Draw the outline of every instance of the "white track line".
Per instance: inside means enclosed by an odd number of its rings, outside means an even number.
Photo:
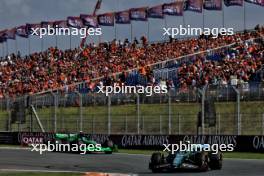
[[[0,147],[0,149],[11,150],[29,150],[32,148],[26,147]]]
[[[73,171],[57,170],[51,171],[53,170],[33,170],[17,169],[0,169],[0,172],[41,172],[56,173],[79,173],[83,174],[87,172]]]

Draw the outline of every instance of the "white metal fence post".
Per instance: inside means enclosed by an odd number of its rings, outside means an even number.
[[[54,131],[56,134],[57,130],[57,111],[58,99],[57,95],[58,96],[56,92],[56,94],[51,91],[51,95],[53,96],[54,112],[53,117],[53,125]]]
[[[181,117],[179,113],[178,114],[178,135],[182,134],[181,133]]]
[[[159,129],[160,127],[160,134],[162,134],[162,115],[160,115],[160,120],[159,118],[160,123],[158,124],[160,124]]]
[[[264,135],[264,112],[262,115],[262,135]]]
[[[145,134],[145,118],[146,117],[142,116],[142,133]]]
[[[139,96],[140,95],[136,94],[137,102],[137,134],[140,134],[140,107],[139,102],[140,104]]]
[[[93,115],[92,120],[92,134],[96,133],[95,132],[94,129],[95,131],[95,120]]]
[[[111,133],[111,97],[109,94],[108,99],[108,135],[112,134]]]
[[[83,98],[81,93],[80,95],[80,130],[83,131],[83,99],[81,98]]]
[[[240,106],[240,93],[238,89],[237,89],[233,86],[234,91],[235,89],[236,95],[236,108],[237,122],[237,135],[240,135],[241,133],[241,121]]]
[[[168,131],[170,136],[171,134],[171,91],[169,91],[168,97],[169,95],[168,100],[168,107],[169,105],[168,109],[168,113],[169,117],[168,122]]]
[[[10,103],[10,99],[11,98],[7,97],[7,103],[6,101],[7,105],[8,119],[8,131],[11,132],[12,131],[11,126],[11,114]]]
[[[218,117],[218,133],[220,136],[221,132],[221,116],[219,112]]]
[[[83,131],[83,107],[82,94],[77,91],[76,92],[77,96],[78,94],[79,100],[79,130],[82,131]]]
[[[125,133],[126,135],[128,131],[127,120],[127,114],[125,117]]]
[[[201,116],[202,114],[201,120],[202,134],[203,135],[205,135],[205,102],[206,96],[205,98],[206,94],[205,96],[206,93],[207,85],[205,85],[202,90],[202,106],[201,110],[202,108]]]

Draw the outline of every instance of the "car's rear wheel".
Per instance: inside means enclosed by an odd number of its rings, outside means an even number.
[[[210,158],[209,167],[213,170],[218,170],[222,169],[223,157],[221,152],[216,153],[218,154],[210,154]]]
[[[106,140],[103,144],[102,142],[102,147],[108,147],[112,148],[114,145],[112,140]]]
[[[107,143],[107,147],[113,148],[114,144],[112,140],[108,140]]]
[[[153,173],[157,173],[162,171],[161,170],[158,166],[162,164],[162,159],[163,157],[161,153],[157,152],[155,153],[153,153],[151,157],[150,169],[151,169]]]
[[[112,149],[113,149],[114,146],[113,141],[109,140],[108,139],[105,143],[105,147],[109,147],[111,150],[111,151],[105,151],[105,154],[112,154]]]

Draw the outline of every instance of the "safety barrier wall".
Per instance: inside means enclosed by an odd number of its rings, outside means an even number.
[[[264,152],[264,136],[254,136],[232,135],[171,135],[118,135],[96,134],[85,134],[88,138],[95,141],[99,143],[103,143],[107,140],[111,140],[118,145],[118,148],[129,149],[139,149],[158,150],[162,150],[166,148],[162,144],[179,144],[180,141],[184,142],[189,141],[194,144],[229,144],[233,144],[234,148],[234,151],[247,152]],[[15,145],[35,143],[46,143],[54,138],[54,133],[48,133],[36,132],[32,133],[28,132],[0,132],[0,144],[11,144]]]

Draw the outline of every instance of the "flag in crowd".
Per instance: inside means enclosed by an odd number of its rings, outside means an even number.
[[[2,37],[0,33],[0,43],[2,43],[6,41],[6,40],[3,36]]]
[[[55,27],[60,28],[67,28],[67,21],[63,20],[58,20],[60,21],[56,21],[53,23],[53,27],[54,27],[57,28]]]
[[[40,23],[38,24],[26,24],[26,26],[28,34],[35,35],[39,35],[39,30],[36,30],[41,28],[41,24]]]
[[[83,21],[83,25],[87,26],[87,28],[91,27],[95,27],[94,28],[98,26],[98,24],[96,14],[97,12],[101,7],[102,0],[98,0],[95,7],[92,15],[91,16],[87,15],[82,15],[81,13],[80,17]],[[88,35],[86,35],[81,41],[80,45],[81,49],[83,47],[85,42]]]
[[[83,23],[81,18],[79,17],[71,17],[73,16],[67,18],[67,23],[68,27],[71,27],[79,29],[83,27]]]
[[[222,10],[222,0],[204,0],[204,9],[209,10]]]
[[[243,6],[243,0],[224,0],[224,3],[227,7],[232,6]]]
[[[6,40],[5,32],[8,30],[2,30],[4,31],[0,31],[0,43],[7,41]]]
[[[202,13],[203,7],[203,0],[187,0],[189,1],[185,1],[184,8],[184,10],[191,11],[195,12]]]
[[[24,25],[17,27],[16,30],[16,35],[20,36],[21,37],[27,38],[28,36],[28,31],[26,26]]]
[[[51,32],[51,28],[54,27],[54,22],[50,21],[44,21],[42,22],[41,23],[41,28],[49,29],[47,28],[49,27],[50,28],[50,32]]]
[[[160,19],[164,18],[163,10],[163,6],[161,5],[157,5],[159,6],[155,6],[148,9],[147,12],[148,18],[162,18]]]
[[[130,9],[130,18],[131,20],[142,21],[147,21],[147,8],[145,7],[141,7],[143,8],[134,8]]]
[[[163,4],[163,14],[175,16],[183,16],[183,10],[184,2],[182,1],[177,1],[177,2],[165,4]]]
[[[114,26],[114,13],[107,13],[99,15],[98,16],[98,24],[104,26]]]
[[[53,22],[49,21],[51,22],[47,21],[43,21],[42,23],[41,21],[41,26],[42,28],[46,28],[47,30],[48,26],[53,27],[54,23],[53,25]]]
[[[81,20],[82,18],[83,24],[84,25],[88,27],[92,27],[94,28],[98,27],[97,18],[96,16],[91,15],[81,14],[80,16]]]
[[[130,22],[130,14],[129,10],[124,10],[126,11],[120,11],[115,13],[115,22],[118,24],[129,24]]]
[[[264,6],[264,0],[245,0],[246,2],[251,3],[262,6]]]
[[[16,28],[14,28],[7,30],[5,33],[5,37],[6,39],[10,39],[15,40],[16,38]]]
[[[82,19],[84,27],[85,26],[87,26],[87,28],[94,28],[98,27],[97,19],[98,18],[94,15],[81,14],[80,17],[80,19]],[[80,45],[80,47],[83,48],[87,37],[89,35],[87,35],[81,40]]]

